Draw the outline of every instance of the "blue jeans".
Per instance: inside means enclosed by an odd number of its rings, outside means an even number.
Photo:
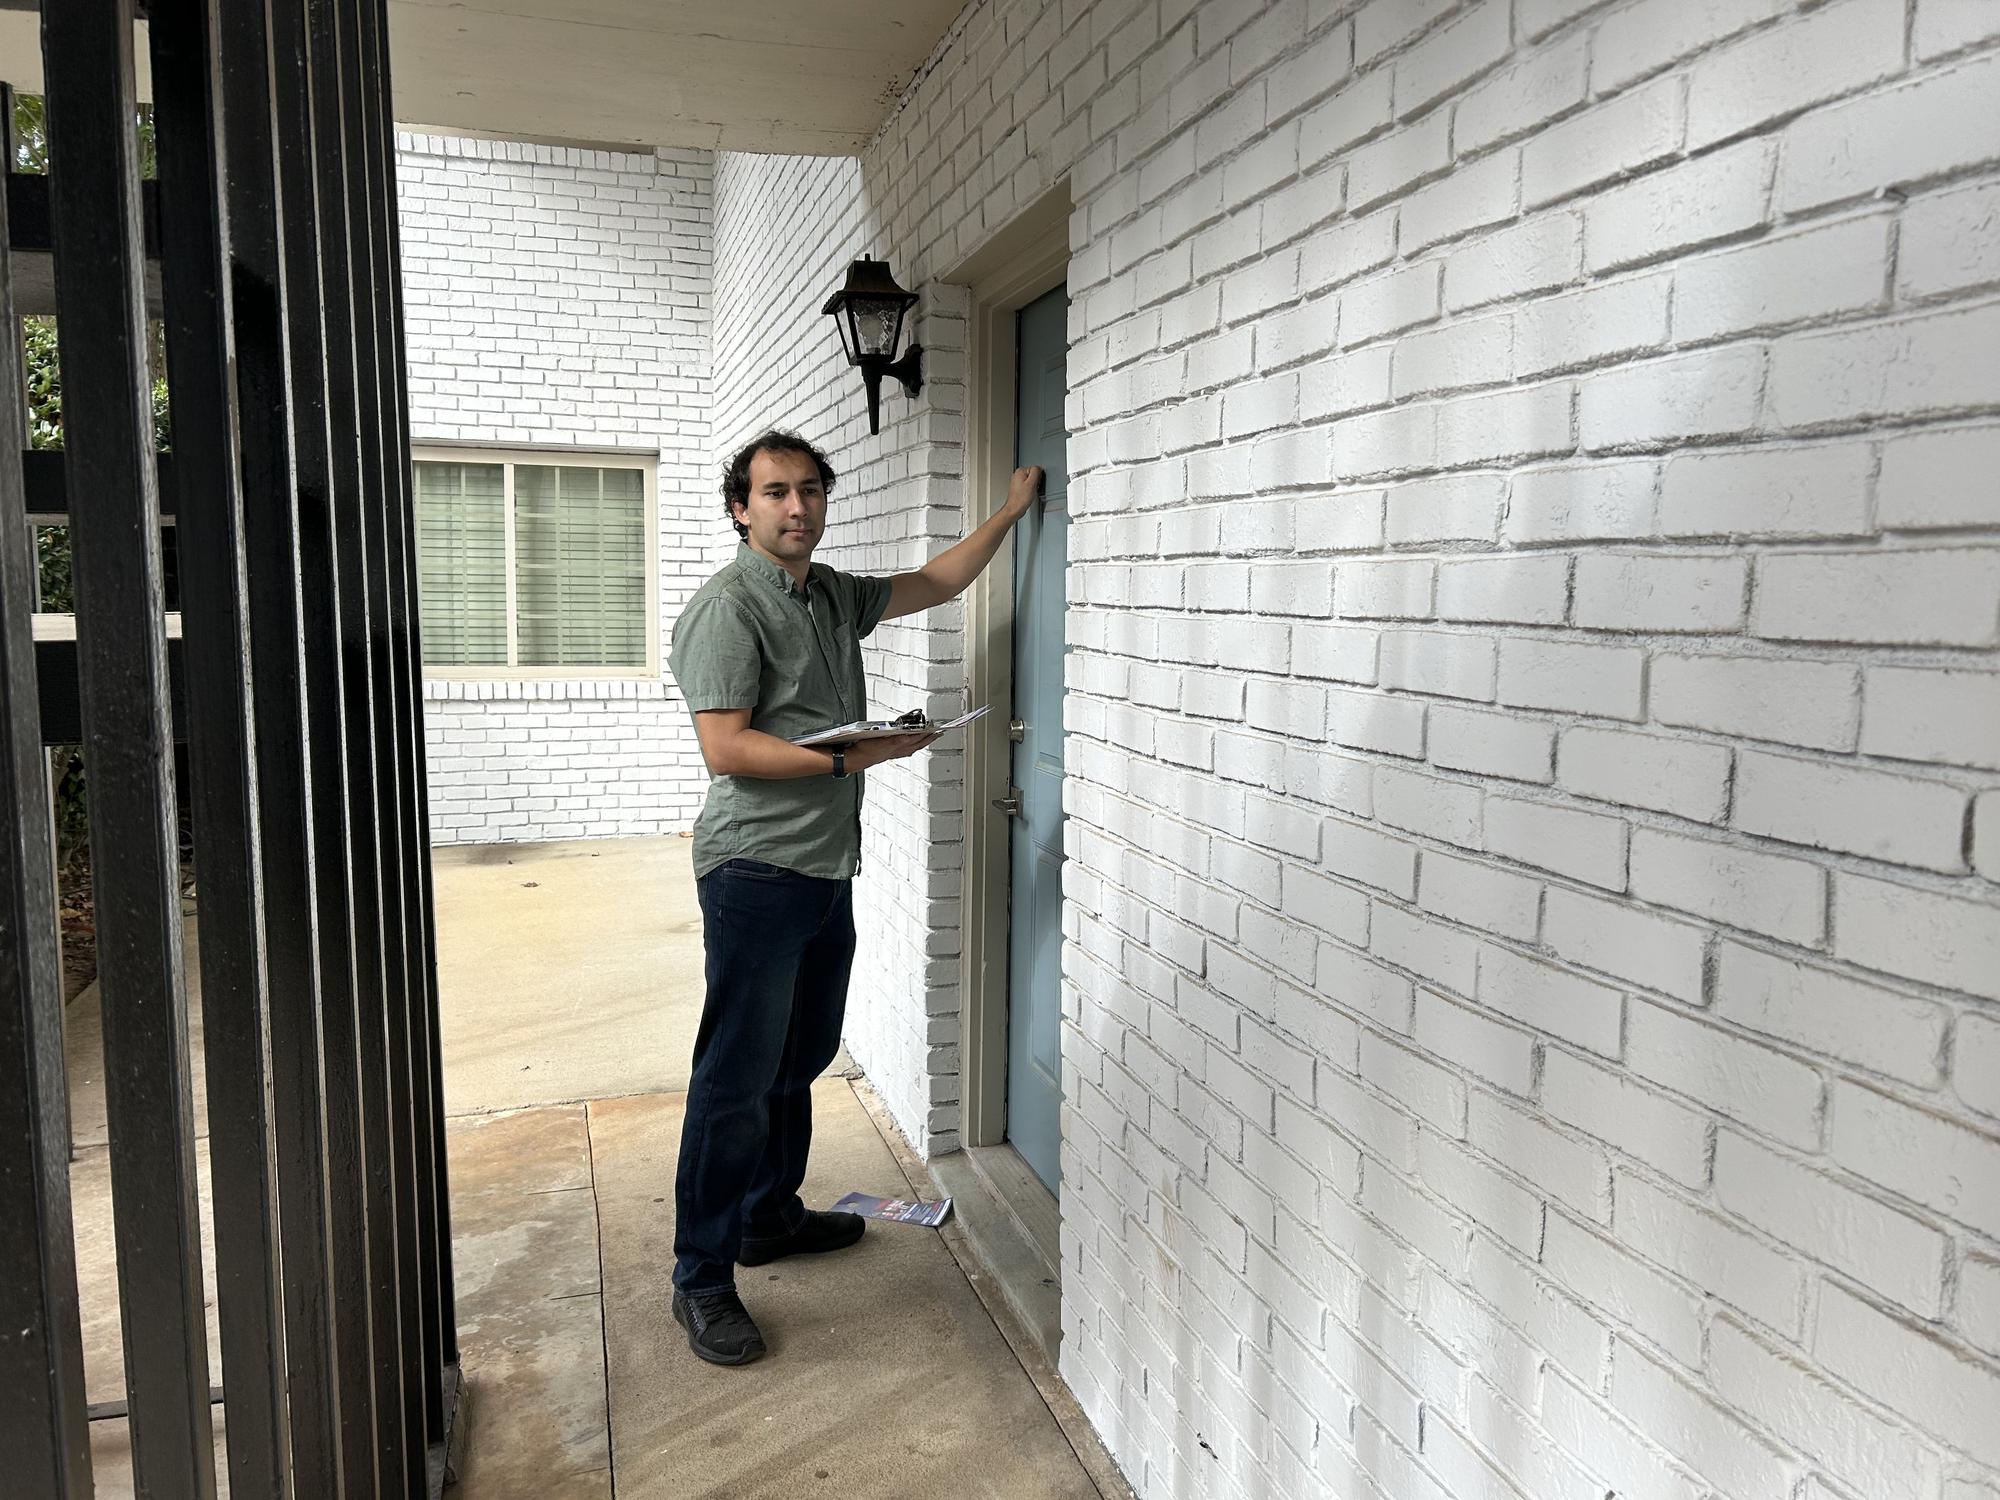
[[[803,1223],[806,1211],[799,1196],[811,1140],[811,1086],[838,1051],[855,942],[850,881],[810,878],[755,860],[733,859],[702,876],[696,885],[704,923],[706,998],[695,1044],[676,1184],[675,1285],[688,1293],[732,1286],[741,1238],[790,1233]]]

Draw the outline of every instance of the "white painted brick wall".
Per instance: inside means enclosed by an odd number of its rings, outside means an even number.
[[[828,556],[852,568],[907,568],[962,530],[966,297],[942,278],[1054,182],[1071,184],[1072,539],[1064,987],[1064,1375],[1143,1496],[1995,1500],[2000,1484],[2000,368],[1993,204],[2000,193],[2000,7],[1987,0],[1271,0],[979,0],[856,162],[724,156],[717,167],[716,452],[773,419],[831,441],[843,473]],[[913,1139],[932,1152],[956,1145],[961,767],[941,754],[875,777],[851,1044]],[[871,438],[818,303],[863,249],[920,289],[931,384]],[[877,704],[952,703],[966,646],[958,612],[882,632],[868,653]]]
[[[707,573],[724,535],[709,440],[713,153],[680,149],[638,154],[404,133],[397,140],[413,443],[633,453],[658,462],[660,659],[674,613]],[[692,825],[707,779],[670,673],[648,681],[425,681],[431,835],[440,844],[676,833]]]

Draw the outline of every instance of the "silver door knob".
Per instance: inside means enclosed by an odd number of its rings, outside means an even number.
[[[1013,743],[1022,743],[1025,737],[1026,725],[1021,719],[1016,718],[1010,720],[1007,727],[1008,737]]]
[[[1009,817],[1017,817],[1021,815],[1020,793],[1018,788],[1010,788],[1009,795],[991,800],[991,807]]]

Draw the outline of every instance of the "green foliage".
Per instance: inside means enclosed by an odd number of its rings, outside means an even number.
[[[28,410],[28,446],[32,449],[52,449],[61,447],[61,380],[54,319],[45,317],[23,318],[24,356]]]
[[[14,124],[14,171],[30,173],[45,173],[47,169],[47,150],[44,99],[38,95],[16,94],[15,99]]]
[[[61,383],[54,320],[46,318],[24,318],[24,368],[27,388],[28,446],[32,449],[53,449],[61,447]],[[53,612],[73,611],[69,538],[67,526],[37,526],[34,531],[40,583],[40,609]]]
[[[88,790],[81,745],[52,746],[52,770],[54,779],[55,831],[58,864],[71,886],[87,880],[89,821]]]
[[[25,318],[23,322],[25,371],[28,401],[28,433],[30,449],[59,449],[62,445],[62,386],[56,325],[52,318]],[[68,528],[64,526],[36,527],[36,541],[42,610],[67,613],[73,609]],[[161,325],[155,322],[150,330],[155,449],[166,452],[170,445],[169,403]]]
[[[19,172],[42,174],[49,170],[45,101],[40,95],[16,94],[14,115],[14,169]],[[141,103],[138,107],[136,123],[141,178],[157,177],[156,137],[151,104]]]
[[[68,530],[66,526],[44,526],[35,528],[35,535],[40,594],[39,607],[42,611],[57,613],[74,613],[74,598]]]

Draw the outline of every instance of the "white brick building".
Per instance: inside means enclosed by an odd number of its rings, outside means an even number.
[[[1016,222],[1066,192],[1070,494],[1061,1232],[1064,1375],[1141,1495],[1993,1500],[2000,1495],[2000,168],[2000,5],[1991,0],[1275,0],[976,0],[858,158],[721,155],[715,163],[712,311],[688,310],[706,445],[660,534],[679,589],[708,566],[713,462],[772,419],[828,442],[842,475],[823,557],[850,570],[904,570],[962,531],[982,492],[977,338],[990,262]],[[948,1153],[968,1132],[975,826],[994,787],[944,748],[872,777],[851,1047],[919,1147]],[[819,304],[864,251],[919,291],[929,386],[871,435]],[[869,644],[878,707],[957,703],[982,639],[958,606],[885,627]],[[514,769],[469,738],[603,705],[474,707],[430,689],[434,792]],[[589,827],[636,830],[692,804],[694,762],[663,688],[624,708],[668,797]],[[526,432],[434,385],[412,392],[430,436],[601,442],[567,410]],[[488,823],[439,808],[440,836],[538,836],[585,826],[563,793],[545,814]],[[473,250],[405,233],[414,274]],[[443,330],[412,288],[413,369]],[[536,740],[587,796],[593,771]],[[664,416],[622,430],[667,453]]]
[[[652,462],[657,474],[657,567],[650,626],[661,637],[728,540],[709,460],[709,350],[713,153],[679,148],[638,154],[407,133],[398,138],[413,446],[420,456],[587,455]],[[491,667],[431,674],[425,688],[433,839],[442,844],[670,833],[691,825],[707,780],[669,673],[513,675]]]

